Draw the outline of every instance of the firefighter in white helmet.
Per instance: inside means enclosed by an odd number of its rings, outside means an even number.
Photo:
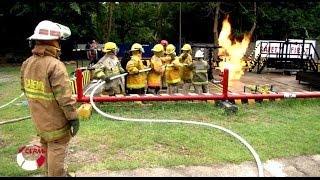
[[[181,80],[183,84],[183,93],[185,94],[189,92],[192,84],[191,80],[192,78],[192,70],[191,70],[186,66],[192,63],[192,55],[191,57],[192,50],[190,44],[184,44],[182,48],[181,47],[182,52],[180,56],[179,55],[179,60],[184,66],[182,67],[180,72]]]
[[[193,84],[195,89],[195,93],[199,94],[202,93],[207,93],[209,92],[208,87],[208,69],[210,68],[208,64],[204,59],[204,53],[202,50],[198,50],[195,54],[195,61],[194,61],[189,65],[188,66],[193,72],[192,84]]]
[[[128,94],[141,94],[139,95],[145,94],[146,80],[146,72],[139,72],[139,70],[142,70],[147,68],[148,67],[144,65],[142,61],[142,53],[144,53],[144,49],[141,44],[137,43],[134,43],[131,47],[130,52],[131,50],[132,55],[126,66],[126,68],[127,72],[128,72],[126,85],[128,89]]]
[[[21,89],[25,94],[27,98],[32,120],[39,136],[41,145],[46,151],[46,161],[44,165],[45,171],[47,176],[70,176],[65,167],[65,159],[67,146],[71,138],[77,134],[79,127],[78,115],[76,111],[76,100],[72,95],[72,91],[66,68],[64,64],[59,58],[61,50],[60,41],[65,39],[71,35],[70,29],[66,26],[46,20],[39,23],[36,27],[33,35],[28,38],[31,41],[35,41],[35,45],[32,51],[32,55],[23,62],[21,69]]]
[[[117,94],[125,94],[124,83],[121,78],[117,78],[112,80],[109,79],[113,76],[118,75],[125,72],[120,63],[116,55],[118,51],[118,49],[117,45],[113,42],[107,42],[104,47],[103,52],[107,53],[93,66],[95,69],[95,75],[96,77],[105,81],[104,87],[102,90],[102,94],[105,95],[109,95],[113,96]]]

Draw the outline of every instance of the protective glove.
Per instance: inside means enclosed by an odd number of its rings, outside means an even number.
[[[101,79],[105,81],[107,83],[111,82],[110,77],[108,77],[104,75],[104,76],[101,77]]]
[[[145,60],[141,62],[143,63],[143,65],[147,66],[147,61]]]
[[[188,54],[186,52],[182,57],[183,61],[184,60],[188,57]]]
[[[75,120],[70,120],[71,130],[72,137],[74,137],[77,133],[79,129],[80,124],[78,119],[73,119]]]
[[[172,61],[173,60],[174,60],[176,56],[175,52],[174,54],[173,52],[170,56]]]

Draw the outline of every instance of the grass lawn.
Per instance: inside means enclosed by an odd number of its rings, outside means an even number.
[[[78,135],[70,141],[67,161],[69,169],[79,171],[117,170],[149,167],[167,167],[179,165],[207,165],[217,163],[240,163],[244,161],[254,161],[252,154],[241,142],[232,136],[220,130],[209,127],[190,124],[166,123],[151,123],[116,121],[102,116],[93,110],[91,118],[87,120],[81,120],[81,126]],[[220,107],[204,102],[193,103],[185,101],[177,102],[149,102],[143,106],[131,102],[97,103],[98,107],[105,112],[115,116],[134,118],[189,120],[214,124],[227,128],[245,139],[255,150],[263,161],[274,158],[282,158],[294,156],[320,154],[320,148],[320,99],[286,99],[279,101],[273,101],[248,105],[240,105],[237,114],[227,113]],[[32,123],[30,119],[0,126],[0,176],[27,176],[42,173],[41,169],[34,171],[26,171],[19,167],[16,161],[16,155],[19,148],[37,140]],[[20,67],[16,66],[0,67],[0,96],[1,100],[0,106],[21,95],[19,73]],[[26,98],[23,96],[13,103],[0,110],[0,122],[15,118],[28,116],[29,112],[26,106],[17,105]],[[75,65],[68,65],[68,72],[74,71]]]

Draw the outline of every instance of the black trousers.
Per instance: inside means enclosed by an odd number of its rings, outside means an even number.
[[[128,88],[128,94],[137,94],[144,95],[145,93],[145,88],[136,89],[132,89]]]

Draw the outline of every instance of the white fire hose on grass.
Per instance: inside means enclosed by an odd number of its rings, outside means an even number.
[[[31,118],[31,116],[28,116],[24,117],[13,119],[6,121],[0,122],[0,125],[9,124],[7,123],[12,123],[24,120]],[[0,106],[0,110],[1,109],[7,106],[15,101],[19,98],[23,96],[25,94],[23,93],[18,97],[17,97],[11,101],[5,104]]]
[[[201,122],[188,120],[176,120],[156,119],[139,119],[131,118],[119,117],[108,114],[100,110],[95,104],[93,100],[93,97],[96,90],[106,82],[104,81],[100,83],[97,83],[96,87],[94,88],[90,95],[90,102],[94,109],[100,114],[108,118],[120,121],[124,121],[143,122],[148,122],[169,123],[177,123],[194,124],[198,125],[207,126],[222,130],[223,131],[229,134],[230,134],[242,142],[249,150],[252,154],[256,162],[256,163],[258,170],[258,174],[259,178],[264,176],[263,171],[263,167],[260,159],[258,155],[249,143],[248,143],[242,138],[238,135],[230,130],[220,126],[208,123]],[[123,74],[121,74],[110,78],[111,80],[117,78],[127,75],[127,73]]]
[[[5,104],[1,106],[0,105],[0,109],[1,109],[6,106],[12,103],[18,99],[19,98],[23,96],[25,94],[23,93],[18,97],[17,97],[11,101],[6,104]]]

